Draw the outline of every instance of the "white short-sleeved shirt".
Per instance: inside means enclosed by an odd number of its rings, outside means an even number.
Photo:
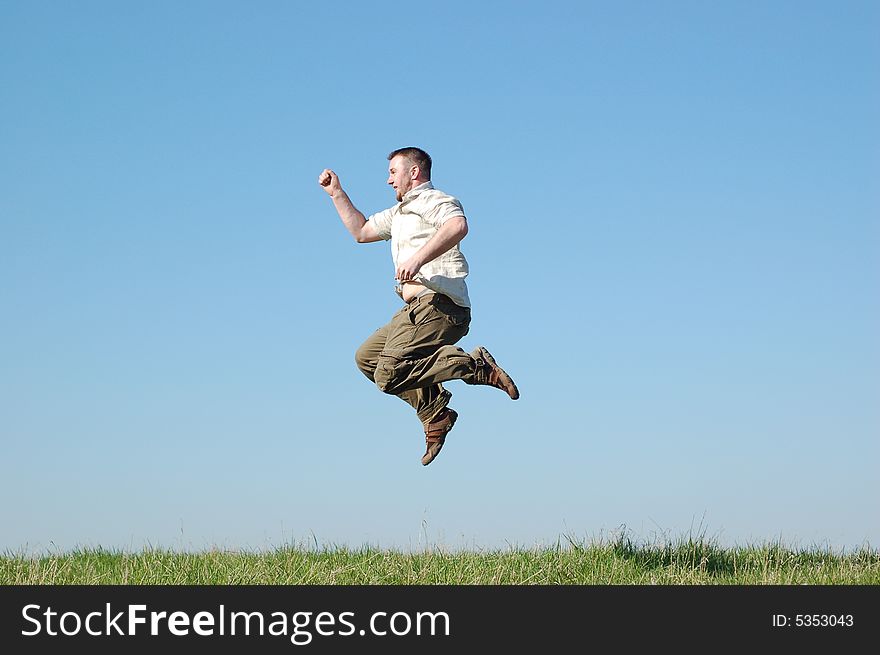
[[[385,240],[390,239],[394,267],[407,260],[427,242],[448,219],[458,216],[465,216],[461,203],[458,199],[434,188],[430,181],[415,187],[406,193],[397,205],[369,216],[378,235]],[[466,259],[457,244],[450,249],[422,267],[414,280],[432,290],[446,295],[460,306],[471,307],[465,279],[469,271]]]

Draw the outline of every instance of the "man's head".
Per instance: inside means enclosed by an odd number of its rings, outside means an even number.
[[[432,161],[430,155],[422,149],[414,147],[405,147],[393,151],[388,155],[389,165],[389,173],[388,184],[395,189],[398,201],[402,200],[404,194],[414,187],[430,180]]]

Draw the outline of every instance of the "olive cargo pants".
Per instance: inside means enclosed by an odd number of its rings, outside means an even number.
[[[475,383],[476,361],[463,350],[453,345],[469,332],[470,309],[459,306],[443,294],[432,293],[413,299],[397,312],[387,324],[376,331],[357,350],[355,358],[358,368],[385,393],[396,395],[413,407],[425,426],[446,407],[452,395],[440,383],[459,378],[470,385]]]

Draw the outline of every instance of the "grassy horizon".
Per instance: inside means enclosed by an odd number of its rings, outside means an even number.
[[[75,550],[69,553],[33,556],[9,553],[0,557],[0,584],[5,585],[515,585],[851,585],[880,584],[880,551],[866,546],[854,552],[837,554],[826,548],[792,549],[778,543],[725,548],[703,538],[690,538],[658,544],[640,544],[623,536],[610,543],[585,543],[568,539],[553,546],[523,549],[447,552],[439,548],[409,553],[366,546],[356,549],[341,547],[319,549],[288,545],[269,552],[243,552],[216,550],[193,553],[148,548],[136,553],[93,548]]]

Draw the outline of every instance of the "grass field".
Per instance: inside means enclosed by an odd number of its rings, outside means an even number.
[[[707,540],[684,539],[673,543],[639,545],[624,537],[610,543],[578,543],[571,540],[550,547],[473,552],[445,552],[440,548],[410,553],[366,547],[360,549],[288,547],[269,552],[246,552],[212,551],[193,553],[148,549],[141,552],[121,552],[98,549],[84,549],[62,554],[36,556],[9,554],[0,557],[0,585],[122,584],[127,585],[464,585],[785,585],[793,584],[826,585],[880,584],[880,551],[866,547],[854,552],[836,554],[827,549],[791,550],[777,543],[724,549]]]

